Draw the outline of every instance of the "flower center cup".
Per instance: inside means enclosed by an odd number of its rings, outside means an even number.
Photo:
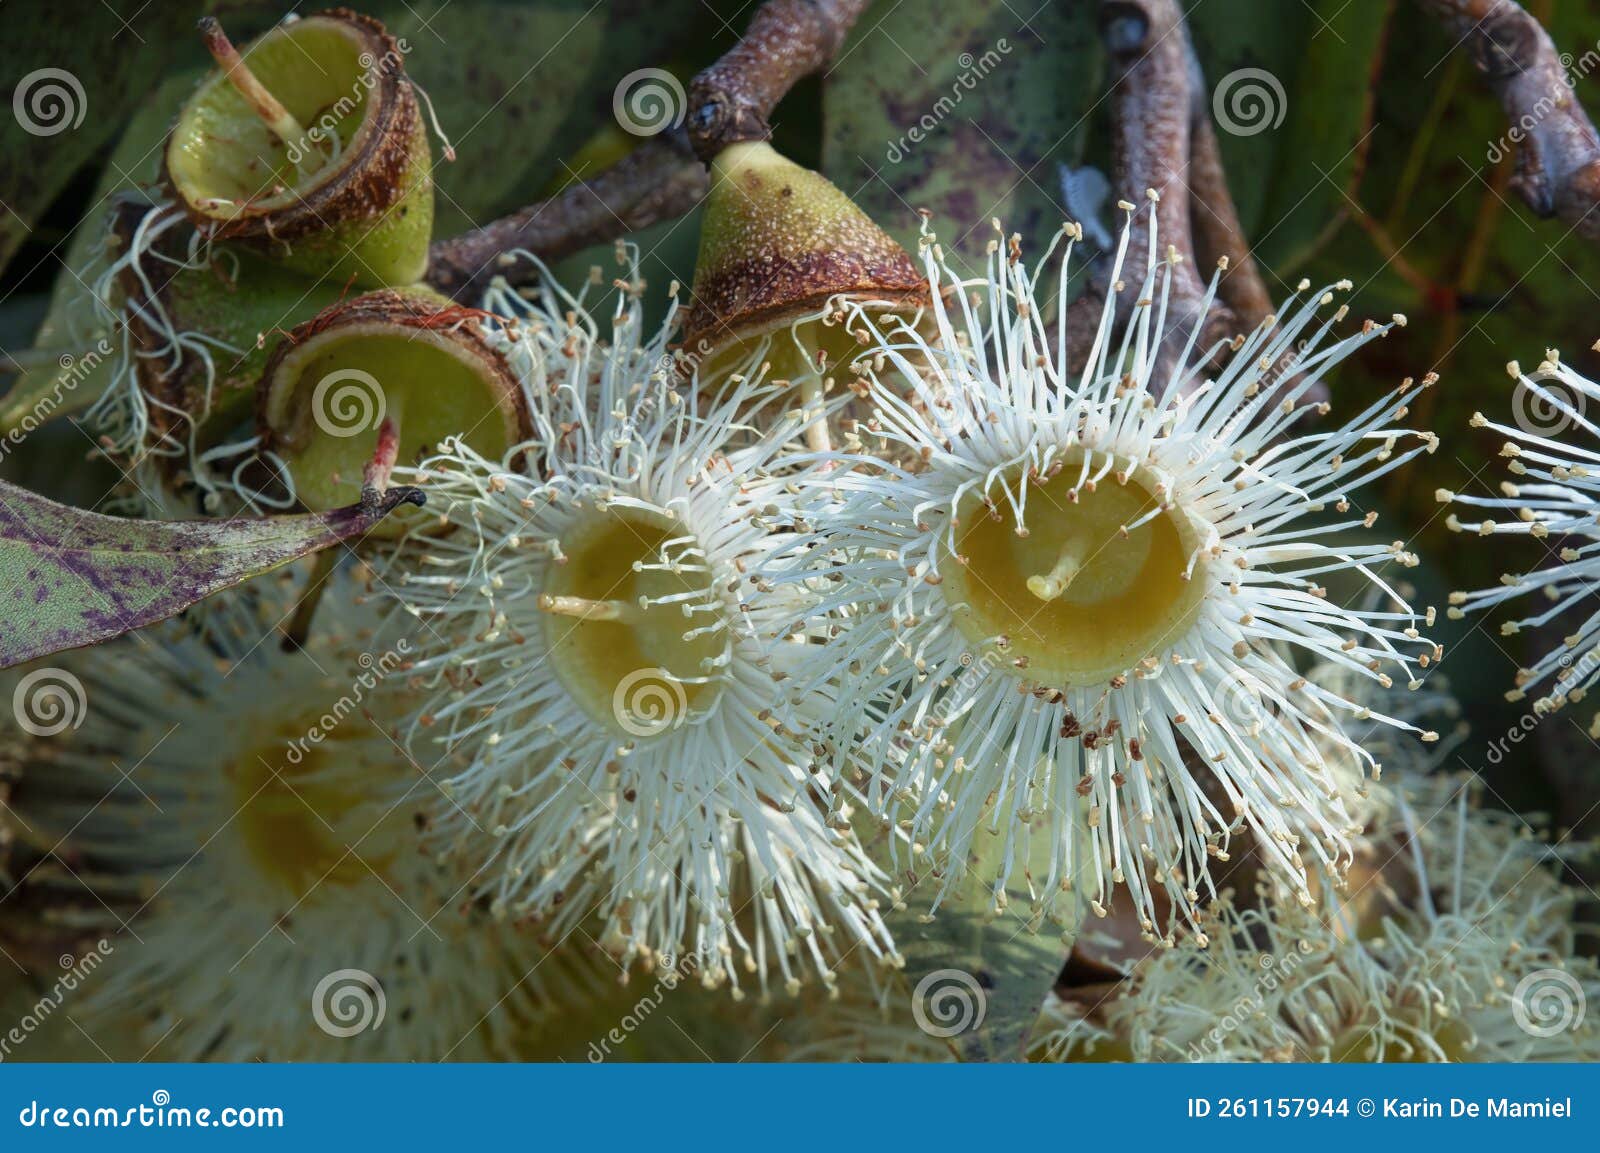
[[[967,495],[958,509],[957,562],[940,566],[959,630],[979,646],[1005,636],[1007,658],[1026,660],[1017,672],[1030,681],[1060,688],[1101,685],[1181,638],[1193,623],[1204,597],[1204,561],[1199,559],[1189,580],[1184,575],[1200,534],[1180,508],[1158,511],[1157,499],[1136,479],[1120,485],[1111,477],[1073,492],[1081,457],[1047,480],[1028,480],[1016,475],[1009,486],[1014,493],[1026,485],[1025,534],[1007,500],[986,504],[980,496]]]
[[[250,858],[261,873],[299,900],[322,884],[349,885],[371,875],[354,853],[348,852],[343,833],[353,812],[368,801],[362,792],[351,786],[362,778],[360,773],[329,773],[341,758],[360,755],[346,747],[338,729],[316,745],[304,738],[319,723],[314,716],[277,725],[278,740],[253,747],[229,766],[226,772],[234,791],[239,832]],[[390,862],[373,841],[361,852],[367,863],[382,874]]]
[[[362,39],[336,21],[315,18],[276,28],[248,48],[248,68],[308,131],[305,137],[286,144],[279,140],[222,73],[211,75],[180,115],[167,156],[171,175],[189,201],[219,219],[228,219],[246,207],[259,210],[294,203],[297,196],[332,179],[356,152],[356,138],[374,116],[366,97],[372,84],[361,82],[373,70]]]
[[[728,642],[722,608],[701,550],[681,528],[658,514],[629,509],[591,512],[560,538],[567,562],[550,566],[538,604],[545,616],[545,641],[551,668],[577,703],[595,721],[630,737],[652,736],[681,726],[693,714],[715,703]]]

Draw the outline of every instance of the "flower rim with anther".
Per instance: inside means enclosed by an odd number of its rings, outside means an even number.
[[[1349,544],[1333,535],[1372,525],[1350,493],[1438,444],[1434,436],[1395,425],[1430,378],[1406,382],[1341,427],[1306,429],[1300,399],[1341,359],[1404,322],[1368,323],[1344,339],[1327,339],[1346,308],[1319,315],[1348,284],[1296,298],[1232,346],[1225,366],[1191,336],[1175,366],[1160,368],[1172,252],[1159,261],[1152,214],[1148,264],[1134,314],[1118,337],[1111,292],[1081,373],[1070,372],[1064,257],[1055,291],[1024,263],[1018,237],[991,242],[986,276],[967,278],[950,269],[931,233],[924,238],[935,338],[905,323],[853,317],[876,332],[851,385],[872,414],[856,430],[862,447],[821,454],[830,467],[801,475],[794,539],[760,578],[811,597],[810,609],[786,623],[814,639],[796,693],[826,693],[835,705],[824,736],[839,796],[857,796],[884,825],[904,830],[947,889],[964,875],[978,836],[1003,837],[991,882],[1000,906],[1006,880],[1028,869],[1035,915],[1074,924],[1080,899],[1099,915],[1124,887],[1147,934],[1165,936],[1172,921],[1190,921],[1212,887],[1210,860],[1228,860],[1230,838],[1246,826],[1267,864],[1306,902],[1311,867],[1340,868],[1357,828],[1324,751],[1330,737],[1360,763],[1372,762],[1339,728],[1364,709],[1308,679],[1299,668],[1325,661],[1387,686],[1386,665],[1412,686],[1440,654],[1419,632],[1433,614],[1413,611],[1382,578],[1381,567],[1417,563],[1403,542]],[[1329,602],[1322,578],[1337,571],[1365,576],[1394,606],[1359,612]],[[1124,231],[1111,280],[1120,285],[1129,232]],[[1309,517],[1327,508],[1345,515],[1330,526]]]
[[[887,963],[894,945],[857,884],[864,863],[848,847],[848,826],[825,824],[809,771],[808,726],[782,690],[786,656],[763,640],[793,598],[762,592],[746,575],[776,543],[772,530],[788,500],[788,456],[815,415],[794,412],[787,390],[759,375],[680,387],[666,343],[675,319],[647,333],[632,259],[633,276],[622,280],[607,330],[589,306],[546,281],[528,298],[490,294],[517,336],[509,352],[530,401],[538,468],[512,472],[526,445],[495,462],[453,443],[408,476],[425,486],[442,532],[405,541],[386,570],[386,587],[427,627],[416,670],[431,694],[409,737],[420,759],[444,761],[451,804],[439,817],[449,848],[481,873],[481,891],[500,914],[557,926],[580,914],[598,914],[623,963],[693,953],[704,979],[738,988],[744,979],[793,985],[808,968],[831,980],[830,955]],[[736,906],[731,882],[745,857],[759,857],[760,892]],[[831,951],[810,947],[838,925],[844,930]],[[812,832],[801,842],[783,832],[800,822]],[[761,924],[752,941],[741,916]]]

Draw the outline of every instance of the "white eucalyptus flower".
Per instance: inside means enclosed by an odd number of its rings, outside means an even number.
[[[1259,908],[1241,910],[1224,900],[1206,912],[1208,944],[1187,939],[1174,949],[1154,953],[1092,1011],[1048,1015],[1037,1046],[1051,1059],[1128,1058],[1147,1061],[1464,1061],[1593,1060],[1600,1056],[1600,1031],[1584,1012],[1585,1002],[1600,994],[1600,967],[1575,952],[1573,917],[1577,894],[1560,880],[1554,853],[1515,816],[1477,808],[1459,777],[1437,776],[1416,781],[1408,796],[1395,795],[1371,842],[1382,858],[1363,884],[1374,893],[1348,892],[1320,910],[1263,896]]]
[[[586,886],[582,915],[598,905],[622,957],[670,964],[692,952],[703,980],[734,982],[750,971],[764,988],[771,971],[792,988],[808,966],[832,980],[831,957],[892,962],[892,944],[876,913],[858,902],[873,874],[845,830],[825,830],[809,770],[812,754],[780,683],[785,659],[766,638],[795,611],[789,594],[760,594],[744,575],[786,539],[768,524],[789,499],[783,453],[825,410],[759,419],[786,404],[787,389],[762,382],[759,362],[713,391],[676,387],[665,327],[646,335],[635,285],[626,285],[605,335],[581,302],[546,294],[530,303],[503,293],[497,307],[517,310],[511,361],[524,378],[536,439],[494,462],[454,443],[415,473],[438,519],[400,549],[388,571],[389,584],[426,627],[417,669],[436,691],[411,735],[419,757],[448,757],[448,789],[457,806],[441,814],[454,850],[479,869],[498,913],[543,918],[572,914],[576,885]],[[740,859],[749,860],[755,892],[736,902]],[[752,901],[753,936],[734,924],[744,901]],[[812,934],[841,927],[843,940],[823,950]]]
[[[1541,655],[1531,667],[1519,669],[1507,700],[1518,701],[1535,691],[1534,710],[1541,716],[1583,699],[1600,675],[1600,609],[1591,602],[1600,568],[1600,430],[1585,413],[1589,402],[1600,399],[1600,387],[1561,363],[1558,352],[1549,350],[1533,375],[1524,374],[1516,361],[1506,367],[1518,385],[1515,427],[1497,423],[1475,412],[1472,427],[1493,429],[1509,438],[1500,452],[1515,480],[1500,482],[1500,497],[1437,490],[1438,501],[1483,511],[1474,522],[1452,513],[1446,522],[1453,531],[1483,535],[1527,535],[1539,544],[1528,549],[1531,561],[1556,561],[1520,573],[1503,575],[1498,587],[1451,594],[1448,615],[1453,619],[1531,595],[1536,606],[1523,618],[1501,624],[1504,637],[1543,626],[1578,606],[1589,606],[1587,617],[1558,647]],[[1590,448],[1560,435],[1571,427],[1591,437]],[[1591,726],[1591,736],[1600,735],[1599,715]]]
[[[285,652],[275,628],[293,608],[268,580],[229,597],[208,619],[205,635],[179,623],[51,661],[82,690],[78,727],[28,740],[12,816],[32,864],[15,883],[52,889],[54,919],[69,928],[107,932],[115,951],[85,982],[70,1011],[84,1030],[117,1059],[231,1060],[480,1059],[511,1053],[508,1041],[545,1004],[544,990],[559,968],[533,938],[471,910],[469,879],[440,866],[425,848],[421,829],[438,787],[405,756],[396,729],[411,704],[403,684],[410,658],[405,638],[373,634],[374,616],[352,604],[348,579],[322,600],[315,634],[303,650]]]
[[[1442,766],[1467,737],[1469,727],[1444,672],[1434,670],[1417,689],[1387,688],[1344,666],[1318,665],[1307,677],[1361,709],[1338,733],[1321,741],[1324,756],[1336,774],[1349,811],[1367,828],[1393,804],[1384,787],[1397,782],[1401,786]],[[1422,742],[1414,736],[1417,731],[1442,734],[1438,741]],[[1379,598],[1367,598],[1361,610],[1376,610]],[[1398,591],[1409,598],[1412,590],[1403,584]]]
[[[1338,362],[1392,327],[1369,323],[1342,339],[1329,338],[1345,307],[1320,317],[1337,290],[1298,295],[1237,345],[1215,376],[1192,340],[1170,376],[1154,376],[1166,314],[1168,262],[1152,260],[1127,335],[1114,341],[1109,303],[1080,374],[1070,374],[1064,282],[1055,294],[1023,263],[1018,240],[991,243],[987,277],[961,279],[929,235],[922,246],[934,299],[935,338],[891,319],[861,363],[858,390],[875,407],[861,437],[876,454],[837,452],[798,474],[797,540],[759,574],[766,583],[811,594],[809,670],[794,683],[835,701],[828,739],[838,769],[880,818],[908,831],[949,885],[962,875],[980,837],[997,836],[995,890],[1025,869],[1039,909],[1069,921],[1080,895],[1102,916],[1123,884],[1149,932],[1159,932],[1158,890],[1188,919],[1209,888],[1209,857],[1226,858],[1231,837],[1244,828],[1307,902],[1307,861],[1335,868],[1349,856],[1352,823],[1322,749],[1330,740],[1369,765],[1372,759],[1340,732],[1341,719],[1367,712],[1299,671],[1324,662],[1388,686],[1394,676],[1411,685],[1440,653],[1417,632],[1426,619],[1392,592],[1385,569],[1417,563],[1403,543],[1338,544],[1335,536],[1374,522],[1353,492],[1437,444],[1433,435],[1401,428],[1410,400],[1432,380],[1406,383],[1341,426],[1304,425],[1311,410],[1295,403]],[[1352,611],[1328,600],[1323,581],[1344,572],[1388,594],[1385,611]],[[1047,845],[1028,844],[1042,820]],[[1112,280],[1121,278],[1125,232]]]

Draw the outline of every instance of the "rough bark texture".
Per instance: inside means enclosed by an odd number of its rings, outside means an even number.
[[[1200,346],[1208,347],[1231,334],[1236,318],[1220,300],[1207,312],[1203,307],[1205,290],[1193,247],[1191,204],[1191,126],[1196,74],[1190,65],[1182,14],[1175,0],[1101,0],[1101,27],[1116,79],[1113,91],[1113,190],[1141,213],[1155,211],[1161,255],[1170,247],[1183,259],[1172,268],[1166,334],[1154,380],[1163,386],[1195,324],[1205,324]],[[1140,294],[1148,262],[1148,229],[1137,224],[1132,231],[1117,304],[1119,325],[1125,322]],[[1116,290],[1103,273],[1071,308],[1074,354],[1086,356],[1106,293]]]
[[[870,0],[767,0],[756,13],[740,43],[695,78],[689,91],[689,131],[696,153],[707,163],[729,144],[769,138],[769,117],[774,107],[798,80],[829,65]]]
[[[653,138],[588,182],[577,182],[554,197],[455,238],[435,243],[431,248],[427,282],[458,299],[472,299],[498,274],[514,284],[529,280],[535,266],[532,260],[514,253],[519,249],[550,261],[688,212],[703,198],[709,185],[705,169],[696,159],[681,130]]]
[[[1539,216],[1558,218],[1587,238],[1600,238],[1600,136],[1576,97],[1555,45],[1536,19],[1512,0],[1417,0],[1420,5],[1440,19],[1450,36],[1466,49],[1500,101],[1510,123],[1505,142],[1516,145],[1517,170],[1510,185]]]

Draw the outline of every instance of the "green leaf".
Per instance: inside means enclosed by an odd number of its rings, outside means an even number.
[[[197,13],[180,4],[150,5],[130,30],[109,6],[87,6],[68,20],[54,0],[16,0],[5,8],[6,47],[4,68],[0,68],[0,90],[14,99],[0,114],[0,185],[7,208],[0,212],[0,268],[4,266],[70,179],[117,135],[129,107],[161,76],[175,45],[184,43]]]
[[[993,879],[1005,852],[1004,838],[980,828],[966,878],[947,895],[930,919],[925,911],[940,880],[930,875],[914,880],[903,909],[887,918],[899,951],[906,961],[905,974],[919,1026],[929,1031],[963,1027],[945,1039],[960,1058],[969,1061],[1024,1061],[1026,1044],[1045,999],[1060,974],[1078,926],[1061,927],[1032,912],[1032,896],[1027,890],[1027,871],[1019,869],[1005,890],[1005,904],[997,908]],[[1046,876],[1054,848],[1048,816],[1036,818],[1026,837],[1032,876]]]
[[[961,4],[892,6],[877,20],[871,9],[825,80],[823,172],[914,253],[919,226],[916,209],[932,210],[936,229],[947,247],[978,255],[991,237],[991,216],[1028,238],[1046,238],[1068,217],[1060,192],[1059,166],[1080,161],[1088,119],[1102,81],[1103,63],[1091,4],[1051,5],[1012,8],[1003,0],[977,0]]]
[[[97,643],[176,614],[207,596],[339,542],[366,533],[399,504],[423,504],[421,490],[399,487],[382,494],[369,490],[359,504],[332,512],[242,520],[152,521],[119,519],[62,505],[0,481],[0,599],[6,623],[0,634],[0,669],[66,649]]]
[[[51,360],[43,364],[29,367],[0,399],[0,456],[5,455],[9,441],[14,444],[49,421],[64,418],[84,410],[103,394],[112,377],[112,365],[96,347],[94,360],[84,362],[87,366],[79,371],[76,359]]]
[[[570,175],[562,158],[573,155],[600,124],[612,124],[612,92],[625,75],[643,66],[661,66],[706,14],[698,0],[621,0],[598,6],[590,0],[541,0],[533,4],[490,0],[414,0],[375,6],[391,33],[408,42],[407,71],[427,92],[459,156],[454,163],[441,162],[435,140],[436,240],[472,228],[539,198],[549,181]]]
[[[1263,229],[1263,216],[1282,150],[1302,117],[1315,113],[1309,105],[1322,97],[1315,87],[1301,86],[1297,75],[1302,55],[1317,44],[1311,37],[1312,14],[1299,4],[1258,6],[1246,0],[1221,0],[1214,12],[1196,11],[1189,22],[1191,37],[1204,74],[1207,89],[1197,97],[1215,123],[1230,181],[1230,188],[1247,235],[1254,241]],[[1331,148],[1317,141],[1312,153],[1327,166],[1344,149],[1343,145],[1329,157]],[[1317,180],[1315,172],[1305,168],[1303,154],[1290,176]],[[1276,217],[1267,217],[1266,227],[1276,223]],[[1333,41],[1331,32],[1318,39]]]
[[[154,88],[134,112],[109,159],[82,218],[60,256],[64,270],[56,277],[47,313],[35,337],[35,346],[58,347],[80,356],[97,340],[104,323],[88,302],[97,256],[103,253],[109,237],[110,208],[119,194],[143,195],[159,178],[161,147],[177,110],[205,71],[197,67],[175,74]]]
[[[1264,7],[1246,0],[1221,0],[1195,10],[1190,27],[1205,75],[1204,103],[1216,126],[1233,193],[1247,236],[1263,249],[1257,254],[1267,269],[1296,256],[1320,237],[1325,227],[1346,209],[1345,189],[1360,162],[1378,56],[1388,22],[1382,13],[1332,0]],[[1290,288],[1268,276],[1275,297]]]

